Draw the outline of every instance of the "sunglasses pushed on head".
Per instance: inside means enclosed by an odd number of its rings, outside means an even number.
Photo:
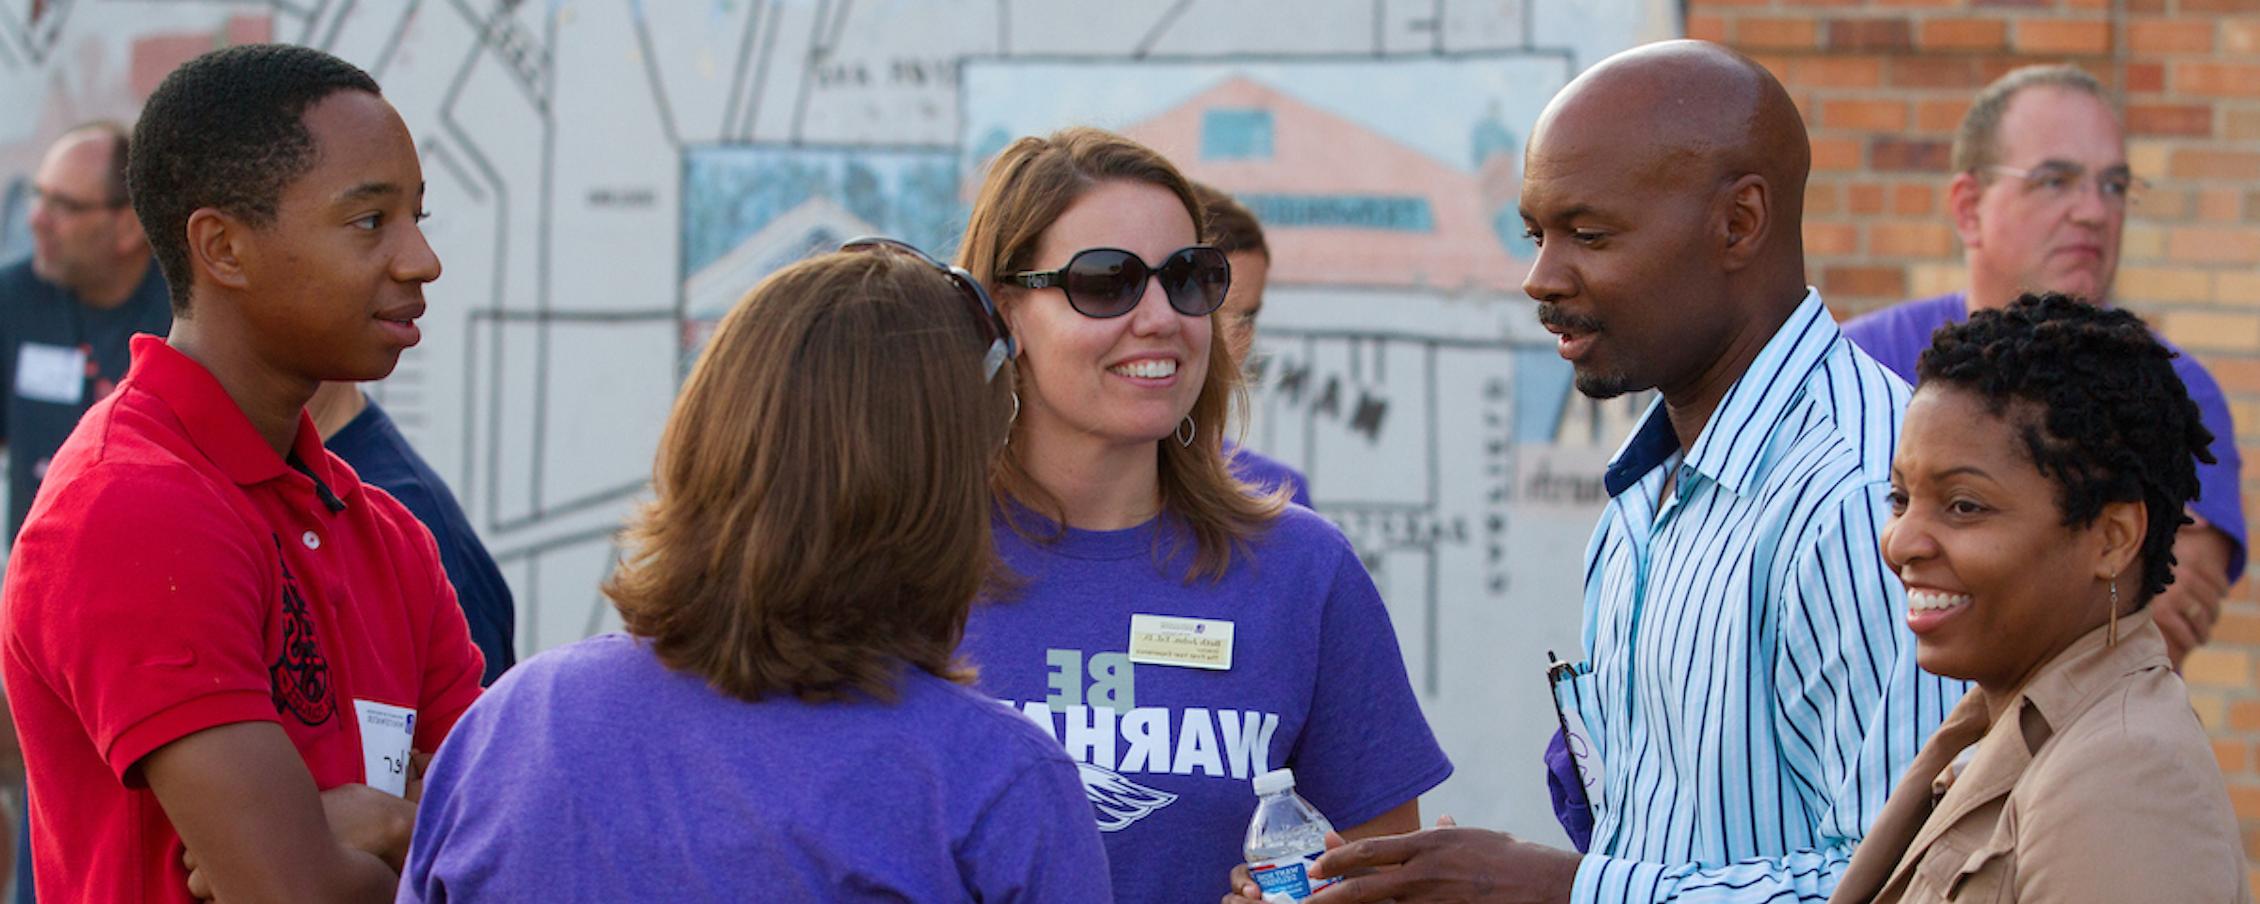
[[[874,236],[863,236],[844,242],[839,249],[844,252],[879,251],[905,254],[934,268],[950,279],[978,317],[990,342],[983,361],[984,379],[992,381],[1003,364],[1017,355],[1018,346],[993,300],[980,282],[964,269],[942,263],[914,246],[896,239]]]

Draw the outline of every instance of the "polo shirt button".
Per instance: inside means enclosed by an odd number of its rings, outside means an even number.
[[[314,532],[310,530],[303,533],[302,537],[302,541],[307,548],[311,550],[319,549],[321,541],[318,535]]]

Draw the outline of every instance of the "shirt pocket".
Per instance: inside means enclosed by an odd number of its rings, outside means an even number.
[[[1602,739],[1594,735],[1593,728],[1602,724],[1596,681],[1589,662],[1560,664],[1549,677],[1561,731],[1592,811],[1597,814],[1602,810],[1606,773],[1600,746]]]
[[[2013,845],[1996,837],[1974,847],[1957,844],[1946,838],[1934,843],[1919,866],[1909,888],[1908,901],[1942,901],[1960,904],[1999,904],[2012,900],[2007,892],[2013,885]]]

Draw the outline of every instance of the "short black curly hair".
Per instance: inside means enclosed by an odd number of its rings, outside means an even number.
[[[314,165],[317,148],[301,117],[309,106],[339,91],[360,91],[382,96],[378,84],[362,70],[328,53],[294,44],[250,44],[212,51],[171,71],[147,100],[133,134],[129,164],[130,197],[169,285],[175,314],[189,311],[192,274],[186,231],[189,218],[198,208],[215,208],[260,228],[272,222],[282,190]]]
[[[2090,527],[2109,503],[2140,501],[2149,515],[2141,550],[2142,583],[2135,602],[2137,610],[2172,582],[2173,545],[2178,527],[2191,522],[2183,510],[2200,492],[2195,462],[2214,463],[2209,447],[2214,440],[2171,362],[2177,354],[2163,345],[2136,314],[2095,306],[2058,294],[2024,295],[2002,310],[1977,311],[1966,322],[1939,328],[1918,364],[1919,386],[1947,385],[1976,394],[1999,416],[2015,402],[2031,403],[2034,414],[2016,418],[2026,451],[2041,473],[2057,483],[2057,505],[2065,527]]]

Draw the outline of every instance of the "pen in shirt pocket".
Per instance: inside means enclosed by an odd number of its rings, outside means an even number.
[[[1597,804],[1600,796],[1602,767],[1584,717],[1582,693],[1576,680],[1577,676],[1590,674],[1590,667],[1579,663],[1563,662],[1550,649],[1547,653],[1549,694],[1553,701],[1558,723],[1578,776],[1590,802]]]

